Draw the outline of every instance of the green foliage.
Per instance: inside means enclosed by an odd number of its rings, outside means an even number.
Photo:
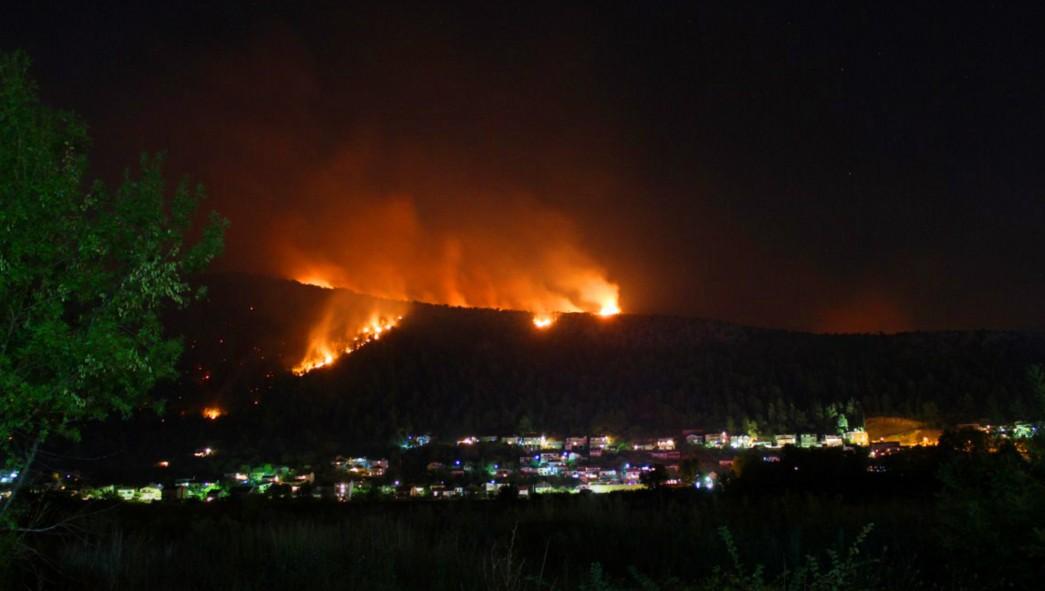
[[[728,528],[723,526],[719,528],[719,534],[725,546],[730,562],[727,568],[723,568],[720,564],[715,566],[710,577],[704,584],[707,589],[742,590],[757,591],[767,589],[762,565],[758,565],[748,570],[743,563],[732,535]]]
[[[40,557],[38,575],[62,588],[103,589],[418,589],[456,591],[511,589],[519,591],[601,589],[654,591],[751,588],[752,581],[775,591],[802,589],[801,581],[825,590],[830,580],[846,580],[846,591],[916,588],[918,580],[940,582],[937,589],[966,588],[946,585],[950,557],[925,535],[932,529],[920,526],[933,506],[907,499],[854,503],[828,497],[773,495],[759,499],[665,491],[645,493],[547,497],[516,503],[459,502],[365,503],[324,503],[296,500],[260,502],[256,497],[207,503],[137,505],[125,503],[89,507],[72,536],[36,535],[29,540],[31,551]],[[32,569],[25,569],[18,588],[41,587]],[[715,587],[711,576],[718,564],[722,580],[747,586]],[[725,550],[719,527],[728,526],[733,551]],[[874,536],[857,536],[865,524],[875,522]],[[819,557],[815,574],[808,565],[810,554]],[[846,548],[860,547],[850,561]],[[83,511],[83,505],[67,505],[69,511]],[[918,577],[894,575],[918,571]]]
[[[1020,587],[1035,579],[1039,570],[1035,560],[1041,556],[1042,531],[1045,527],[1045,443],[1040,435],[1035,439],[1021,441],[1019,449],[1013,441],[993,438],[978,430],[967,429],[945,433],[940,442],[941,452],[948,456],[937,474],[943,486],[938,498],[940,519],[937,533],[943,546],[956,555],[959,571],[976,569],[984,578],[977,585],[983,588]]]
[[[221,249],[226,222],[213,213],[194,241],[185,239],[195,229],[197,204],[204,198],[202,188],[181,181],[169,195],[161,171],[161,157],[142,157],[137,174],[127,173],[117,189],[86,183],[88,137],[82,123],[73,115],[42,106],[28,73],[29,60],[23,53],[0,54],[0,458],[10,466],[27,464],[39,442],[54,434],[76,438],[81,421],[102,419],[114,411],[125,416],[143,403],[145,393],[160,380],[172,378],[181,344],[164,336],[159,315],[165,305],[185,305],[195,296],[186,276],[207,264]]]
[[[814,555],[807,555],[802,565],[792,571],[786,571],[770,583],[766,581],[763,567],[759,565],[749,568],[744,565],[730,531],[724,527],[718,529],[726,548],[730,561],[727,569],[717,565],[709,578],[701,583],[704,589],[747,591],[771,590],[838,591],[850,591],[854,589],[875,589],[869,568],[876,561],[861,558],[861,548],[874,526],[870,524],[862,529],[848,549],[843,552],[832,549],[826,549],[827,560],[823,564]]]
[[[619,591],[618,587],[613,586],[603,573],[602,565],[596,562],[590,565],[588,573],[587,579],[581,582],[579,589],[582,591]]]

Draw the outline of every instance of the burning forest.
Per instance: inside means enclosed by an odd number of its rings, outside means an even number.
[[[327,301],[319,320],[309,332],[307,348],[302,358],[291,370],[295,375],[300,376],[317,369],[329,366],[342,356],[349,354],[370,343],[379,339],[400,324],[409,307],[408,302],[378,301],[361,305],[356,295],[335,291]]]

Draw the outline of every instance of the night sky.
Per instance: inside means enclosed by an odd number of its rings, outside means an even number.
[[[516,305],[511,294],[556,288],[564,269],[597,269],[619,286],[624,311],[681,314],[757,325],[821,331],[891,331],[917,329],[1045,327],[1045,101],[1041,18],[1009,3],[912,7],[907,3],[824,3],[816,10],[779,3],[757,9],[718,4],[634,2],[628,8],[530,3],[379,7],[342,3],[302,10],[297,3],[210,3],[201,7],[18,7],[0,17],[0,48],[28,50],[46,102],[81,113],[92,130],[95,173],[111,180],[143,150],[168,152],[169,171],[203,181],[216,208],[232,221],[222,268],[295,277],[310,261],[354,289],[442,302]]]

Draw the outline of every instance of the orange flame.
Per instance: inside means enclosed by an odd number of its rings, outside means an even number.
[[[332,365],[340,356],[349,354],[380,338],[389,331],[396,327],[402,319],[402,315],[391,317],[378,316],[375,312],[364,325],[360,327],[352,334],[338,338],[331,333],[331,319],[330,315],[313,330],[308,350],[301,362],[290,370],[296,375],[301,376],[311,371]]]
[[[203,417],[210,420],[215,420],[220,417],[226,414],[224,410],[219,407],[212,406],[203,408],[202,413]]]
[[[550,327],[554,323],[555,319],[552,315],[535,315],[533,318],[533,323],[536,328],[540,329],[544,329]]]
[[[408,196],[389,196],[378,203],[354,210],[350,216],[332,212],[327,216],[337,220],[336,224],[318,223],[287,229],[287,238],[273,245],[276,273],[312,285],[345,289],[377,298],[448,305],[525,311],[540,315],[559,313],[597,313],[619,308],[620,290],[603,264],[584,249],[577,230],[565,216],[537,202],[525,199],[509,198],[494,211],[470,212],[467,223],[443,210],[422,211],[418,201]],[[342,183],[331,180],[332,186],[321,191],[343,193]]]
[[[333,289],[333,286],[327,281],[323,279],[313,276],[306,276],[295,279],[297,282],[305,285],[309,285],[319,287],[326,289]]]

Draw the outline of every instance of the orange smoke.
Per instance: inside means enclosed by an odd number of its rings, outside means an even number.
[[[582,249],[571,224],[563,217],[531,200],[517,199],[493,214],[474,211],[464,217],[447,211],[427,214],[410,198],[400,197],[358,209],[349,217],[339,217],[336,224],[301,219],[300,226],[283,233],[286,238],[279,250],[282,273],[304,283],[326,287],[339,287],[381,298],[458,306],[522,310],[544,317],[555,313],[578,312],[608,315],[620,313],[619,286],[608,279],[606,270]]]
[[[606,119],[614,114],[612,105],[568,92],[577,73],[546,52],[535,52],[529,82],[514,78],[493,84],[467,74],[474,64],[460,63],[457,51],[443,53],[441,42],[405,59],[398,51],[422,48],[432,32],[423,27],[403,48],[375,38],[374,49],[398,65],[392,70],[369,59],[354,60],[335,77],[322,74],[307,41],[286,28],[264,29],[219,52],[184,62],[178,69],[178,86],[189,90],[174,97],[157,87],[136,90],[157,100],[145,101],[135,124],[159,128],[157,137],[195,148],[175,152],[187,161],[174,163],[199,175],[216,197],[215,207],[232,221],[222,264],[233,270],[286,277],[322,287],[340,287],[386,299],[530,311],[534,313],[615,311],[621,307],[619,288],[609,272],[605,237],[584,232],[605,232],[606,225],[591,223],[607,211],[623,189],[619,173],[630,149]],[[353,42],[336,54],[352,55],[358,46]],[[520,84],[544,97],[519,95]],[[355,335],[356,325],[340,336]],[[614,243],[627,239],[616,231]]]

